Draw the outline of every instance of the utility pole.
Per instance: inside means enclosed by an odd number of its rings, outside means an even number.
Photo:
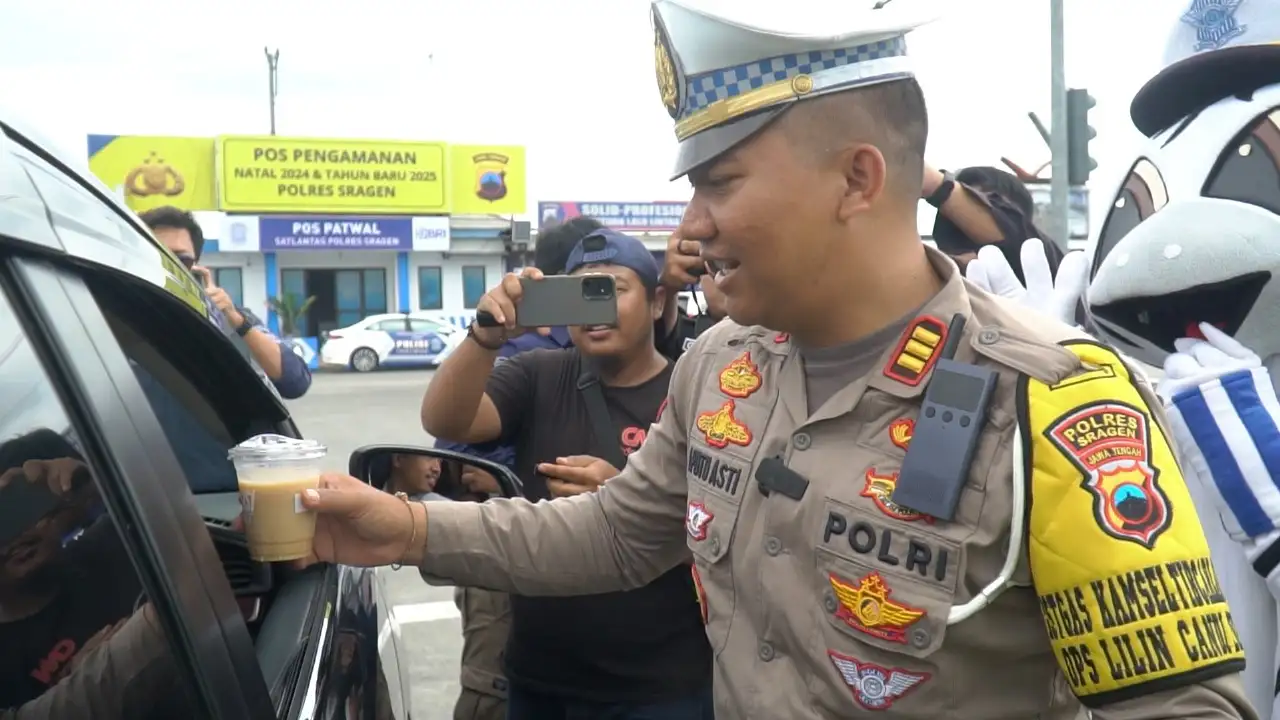
[[[1069,239],[1069,140],[1067,102],[1067,88],[1065,76],[1065,45],[1064,0],[1050,0],[1051,16],[1051,104],[1052,118],[1050,130],[1051,140],[1051,200],[1048,231],[1053,239],[1065,250]]]
[[[278,62],[280,53],[278,49],[273,52],[264,45],[264,53],[266,57],[268,68],[269,90],[270,130],[270,134],[274,136],[276,133],[276,100],[278,93]]]

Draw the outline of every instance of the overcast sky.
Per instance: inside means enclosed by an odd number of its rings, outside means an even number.
[[[193,135],[264,133],[268,130],[265,43],[281,50],[277,130],[281,135],[415,139],[527,145],[529,157],[529,200],[636,201],[687,199],[687,182],[667,182],[676,147],[672,126],[656,90],[648,0],[367,0],[361,3],[331,0],[133,0],[122,4],[83,0],[0,0],[0,99],[68,152],[83,157],[87,133]],[[932,115],[929,160],[939,168],[998,163],[1002,154],[1031,167],[1048,159],[1048,151],[1024,114],[1034,109],[1049,121],[1049,0],[948,0],[943,18],[908,38]],[[1104,195],[1130,159],[1137,136],[1128,119],[1128,102],[1137,88],[1158,69],[1166,35],[1188,0],[1068,0],[1067,81],[1098,97],[1095,188]],[[819,11],[833,0],[767,0],[781,12]],[[703,0],[702,4],[723,6],[731,0]]]

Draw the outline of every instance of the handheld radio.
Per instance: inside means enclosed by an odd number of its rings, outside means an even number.
[[[895,503],[945,521],[952,521],[985,423],[986,412],[998,378],[996,371],[952,359],[964,333],[965,317],[957,313],[951,321],[943,351],[933,370],[891,500]]]

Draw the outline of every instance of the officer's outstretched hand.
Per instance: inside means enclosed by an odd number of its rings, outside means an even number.
[[[1052,274],[1042,240],[1035,238],[1025,240],[1020,250],[1020,259],[1026,282],[1024,286],[1005,256],[997,247],[989,245],[980,249],[977,258],[967,265],[966,278],[991,293],[1007,298],[1050,316],[1064,324],[1074,325],[1077,305],[1083,295],[1087,282],[1087,262],[1083,252],[1075,251],[1066,254],[1059,266],[1057,276]]]
[[[297,564],[304,567],[319,562],[326,562],[364,567],[378,567],[400,562],[416,563],[424,542],[425,524],[421,518],[415,520],[413,506],[417,505],[383,492],[351,476],[339,473],[327,473],[321,476],[319,489],[302,492],[302,505],[316,514],[316,531],[311,555]],[[411,544],[415,531],[415,522],[419,525],[416,540]]]
[[[521,279],[541,280],[545,275],[535,267],[526,267],[519,273],[507,273],[499,284],[493,288],[481,298],[476,307],[477,313],[484,312],[492,316],[500,324],[496,327],[486,327],[476,324],[473,329],[474,334],[487,344],[498,345],[506,340],[520,335],[530,329],[518,326],[518,306],[523,294]],[[550,332],[550,328],[536,328],[538,333],[545,335]]]

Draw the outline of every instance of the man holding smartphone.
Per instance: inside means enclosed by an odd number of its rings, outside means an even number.
[[[503,668],[511,621],[511,610],[508,594],[472,587],[457,587],[455,591],[455,602],[460,611],[463,629],[459,698],[454,709],[454,720],[505,720],[507,711],[507,681]],[[535,249],[535,267],[544,274],[562,274],[573,248],[586,236],[604,227],[600,222],[587,216],[579,216],[539,232]],[[536,349],[558,349],[572,347],[567,328],[555,327],[548,334],[526,333],[510,338],[498,352],[495,362],[502,362],[515,355]],[[437,439],[436,447],[465,453],[503,464],[515,471],[515,448],[509,445],[473,445]]]
[[[236,306],[226,291],[217,286],[209,270],[198,265],[205,242],[201,228],[190,213],[169,205],[143,212],[140,218],[201,284],[205,291],[210,320],[231,339],[278,394],[287,399],[295,399],[304,395],[310,387],[312,377],[306,363],[293,350],[267,329],[264,323],[246,308]]]
[[[571,276],[597,272],[613,276],[618,316],[614,324],[569,327],[574,348],[533,350],[494,364],[502,344],[528,330],[517,326],[522,293],[521,276],[510,274],[477,305],[500,323],[497,327],[472,326],[468,338],[439,369],[423,400],[422,425],[433,436],[466,443],[502,442],[516,446],[516,469],[530,501],[592,492],[617,474],[627,455],[639,448],[666,401],[672,364],[655,349],[653,333],[666,299],[655,259],[639,240],[607,229],[587,235],[572,252],[565,271]],[[680,564],[639,590],[569,598],[512,597],[513,623],[505,661],[509,684],[508,719],[580,717],[660,717],[677,720],[710,718],[710,654],[689,566]],[[528,268],[522,278],[535,283],[544,277],[536,268]],[[601,405],[607,418],[598,423]]]

